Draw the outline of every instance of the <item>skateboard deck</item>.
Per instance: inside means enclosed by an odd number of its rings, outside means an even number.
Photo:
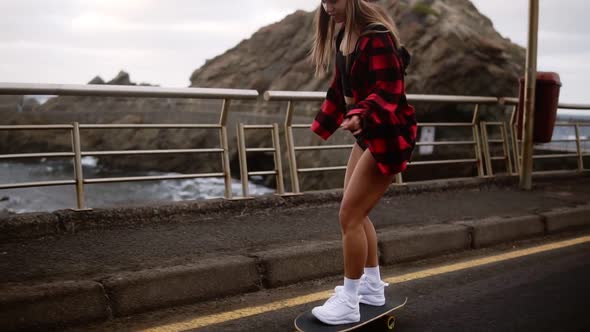
[[[395,324],[395,317],[392,313],[396,310],[401,308],[407,303],[407,297],[394,297],[392,298],[386,298],[386,305],[378,307],[360,304],[360,315],[361,317],[359,322],[341,325],[328,325],[323,323],[313,316],[310,310],[299,315],[294,322],[297,331],[304,332],[314,332],[319,331],[324,332],[341,332],[350,331],[359,328],[379,319],[383,319],[384,325],[384,329],[392,330]]]

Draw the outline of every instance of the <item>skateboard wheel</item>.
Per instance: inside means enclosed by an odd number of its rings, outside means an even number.
[[[396,319],[395,316],[388,316],[386,322],[389,331],[394,329]]]

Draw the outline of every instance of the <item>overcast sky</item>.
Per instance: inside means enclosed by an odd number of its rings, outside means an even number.
[[[220,54],[250,36],[262,26],[278,21],[296,9],[315,10],[320,0],[241,0],[237,1],[175,0],[0,0],[0,82],[19,82],[84,84],[97,75],[109,81],[121,70],[129,71],[132,81],[139,83],[144,82],[169,87],[188,87],[190,74],[208,59]],[[539,53],[539,70],[558,71],[563,82],[561,102],[590,103],[588,93],[590,69],[590,29],[587,25],[585,0],[541,0]],[[528,0],[472,0],[477,8],[491,19],[499,32],[522,46],[526,45],[528,9]]]

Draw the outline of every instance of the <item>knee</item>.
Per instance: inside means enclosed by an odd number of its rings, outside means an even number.
[[[363,227],[364,216],[359,212],[358,208],[355,208],[347,204],[343,204],[340,208],[339,213],[339,219],[342,232],[345,233],[350,230],[354,229],[356,227]]]

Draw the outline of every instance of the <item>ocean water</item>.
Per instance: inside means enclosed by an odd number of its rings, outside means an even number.
[[[570,142],[553,142],[542,144],[537,144],[535,148],[551,150],[553,151],[572,152],[577,152],[577,149],[575,128],[573,127],[555,126],[553,133],[552,140],[570,140]],[[587,126],[581,126],[579,129],[580,139],[583,140],[590,139],[590,124]],[[581,148],[584,153],[590,153],[590,141],[586,142],[581,142]]]
[[[100,208],[135,205],[144,205],[157,202],[173,202],[189,200],[202,200],[223,197],[225,189],[223,178],[200,178],[195,179],[95,184],[85,185],[85,199],[87,207]],[[76,207],[76,194],[73,184],[68,186],[10,189],[0,190],[0,210],[6,210],[18,213],[29,212],[51,211]],[[44,160],[40,163],[16,163],[0,162],[0,184],[44,181],[71,180],[74,175],[72,161]],[[98,178],[131,176],[124,173],[109,174],[97,167],[97,160],[92,157],[85,157],[82,161],[85,178]],[[274,193],[275,189],[265,187],[255,182],[262,179],[253,177],[249,183],[249,194],[255,196]],[[232,192],[234,196],[242,196],[241,181],[232,178]],[[146,176],[178,174],[172,173],[147,172],[140,174]]]

